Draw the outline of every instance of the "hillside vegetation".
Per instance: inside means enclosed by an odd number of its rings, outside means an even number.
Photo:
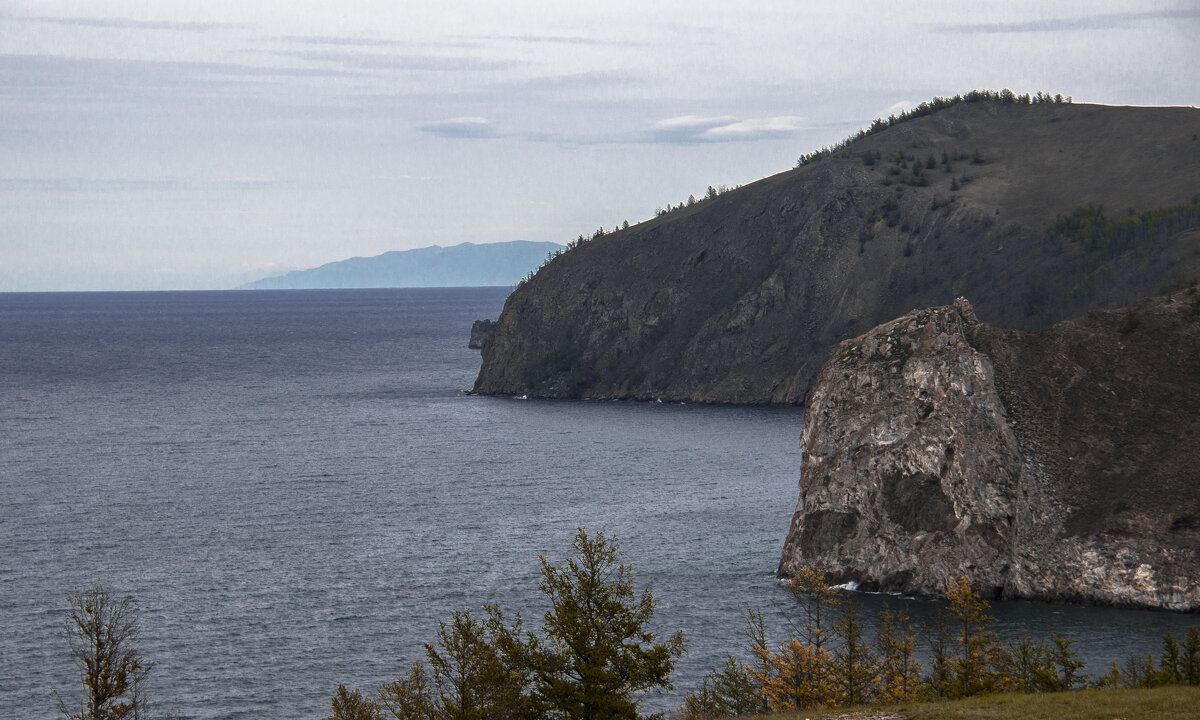
[[[1003,328],[1037,329],[1095,308],[1116,307],[1181,286],[1200,275],[1200,109],[1112,107],[1050,102],[1015,102],[989,96],[980,101],[937,104],[903,121],[879,124],[852,141],[805,157],[797,168],[736,189],[709,195],[626,229],[595,236],[554,257],[511,295],[486,348],[475,391],[553,397],[613,397],[732,403],[801,403],[813,377],[837,342],[919,307],[948,304],[957,296],[968,296],[981,320]]]

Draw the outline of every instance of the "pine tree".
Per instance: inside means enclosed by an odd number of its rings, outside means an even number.
[[[816,709],[836,703],[836,690],[829,681],[829,670],[830,656],[828,650],[803,643],[794,638],[782,643],[779,653],[771,656],[771,672],[763,686],[763,693],[773,710],[797,710]]]
[[[926,635],[930,651],[929,662],[929,671],[923,680],[926,695],[936,699],[951,698],[956,696],[954,681],[951,629],[945,616],[940,614],[933,627],[926,626]]]
[[[1018,640],[1005,647],[1001,657],[1001,671],[997,680],[998,687],[1003,690],[1027,693],[1041,692],[1053,688],[1057,680],[1050,661],[1050,653],[1044,642],[1034,640],[1024,631]]]
[[[870,645],[866,642],[865,631],[858,604],[848,597],[843,597],[837,606],[834,634],[838,640],[838,647],[833,651],[829,666],[831,684],[836,690],[837,698],[840,704],[851,706],[865,704],[871,700],[873,681],[877,674],[879,665]]]
[[[344,685],[339,685],[331,701],[331,713],[325,720],[383,720],[383,715],[380,706],[371,699],[366,697],[357,689],[352,692],[347,691]]]
[[[656,605],[649,590],[635,597],[632,568],[619,562],[619,547],[615,539],[610,540],[600,533],[591,538],[580,528],[573,544],[577,556],[558,566],[541,557],[543,578],[539,588],[550,598],[551,608],[544,617],[545,643],[533,642],[530,650],[537,682],[536,695],[553,717],[575,720],[600,720],[637,719],[639,702],[647,692],[673,688],[669,678],[675,661],[684,651],[682,632],[660,643],[648,627]]]
[[[1193,625],[1188,630],[1183,647],[1182,662],[1182,669],[1185,682],[1189,685],[1200,685],[1200,629]]]
[[[778,653],[771,652],[767,645],[760,614],[756,626],[751,615],[751,640],[757,666],[752,672],[761,684],[763,695],[773,710],[808,709],[837,704],[839,696],[839,690],[831,673],[832,654],[827,647],[833,639],[831,615],[838,604],[838,591],[831,589],[820,571],[810,568],[799,568],[789,582],[788,589],[800,609],[800,617],[792,622],[793,637],[781,644]]]
[[[971,587],[966,578],[957,578],[947,592],[948,605],[944,612],[948,623],[957,631],[958,652],[951,662],[954,675],[955,694],[961,697],[971,696],[990,690],[995,682],[990,668],[998,648],[996,635],[991,629],[994,619],[988,614],[989,606]]]
[[[1160,675],[1162,684],[1179,684],[1184,681],[1185,672],[1181,648],[1171,633],[1163,636],[1163,651],[1160,661]]]
[[[1072,646],[1074,641],[1070,638],[1054,635],[1050,638],[1053,646],[1049,648],[1051,665],[1055,672],[1056,682],[1051,689],[1057,691],[1072,690],[1088,681],[1088,677],[1080,672],[1086,665],[1080,658]]]
[[[724,666],[718,670],[714,670],[703,680],[700,689],[688,694],[681,709],[681,720],[705,720],[719,718],[752,716],[766,714],[769,709],[759,683],[750,668],[740,663],[732,656],[727,656]]]
[[[825,578],[823,573],[812,568],[805,567],[797,569],[787,586],[788,592],[796,601],[803,615],[795,626],[795,630],[799,639],[806,644],[821,650],[829,641],[829,616],[838,602],[838,591],[831,588]]]
[[[879,627],[875,640],[876,651],[879,663],[874,694],[881,702],[888,703],[902,702],[913,698],[917,695],[921,673],[921,664],[915,657],[917,642],[912,633],[907,615],[901,612],[894,612],[885,605],[878,616]]]
[[[383,686],[380,691],[380,699],[385,708],[398,720],[463,720],[493,718],[525,718],[533,716],[534,701],[529,691],[530,679],[520,656],[520,621],[512,627],[505,626],[499,609],[488,606],[486,620],[478,621],[467,611],[454,612],[450,623],[440,623],[437,643],[424,645],[428,668],[421,662],[414,663],[408,676]]]

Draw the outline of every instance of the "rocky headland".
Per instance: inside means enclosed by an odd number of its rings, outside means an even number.
[[[554,257],[510,295],[483,354],[475,392],[543,397],[633,398],[745,404],[799,404],[835,344],[915,308],[944,305],[961,295],[969,296],[980,319],[1001,327],[1035,330],[1097,308],[1113,308],[1171,290],[1200,275],[1200,110],[988,101],[964,102],[892,124],[802,163],[792,170],[728,191],[719,190],[628,228],[595,236]]]
[[[780,562],[782,574],[807,565],[864,588],[939,595],[953,577],[965,576],[988,596],[1200,611],[1200,339],[1200,294],[1193,288],[1111,311],[1096,311],[1038,332],[1005,330],[980,322],[968,301],[912,312],[839,345],[815,379],[805,401],[800,497]]]

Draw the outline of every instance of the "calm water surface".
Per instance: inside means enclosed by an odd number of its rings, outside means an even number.
[[[655,591],[661,631],[684,630],[689,650],[675,677],[681,693],[741,644],[742,616],[749,606],[772,614],[785,598],[772,577],[797,494],[799,410],[614,402],[554,402],[466,396],[478,368],[479,354],[464,347],[471,321],[499,314],[505,289],[163,293],[0,294],[0,658],[0,717],[54,717],[53,691],[76,692],[62,628],[67,593],[100,581],[137,600],[143,625],[141,652],[155,663],[151,692],[162,713],[183,718],[320,718],[337,683],[372,689],[402,674],[450,612],[496,602],[534,627],[545,607],[536,589],[539,555],[562,559],[578,526],[617,535],[640,583]],[[1135,650],[1156,651],[1160,633],[1185,629],[1193,617],[1009,603],[996,607],[1004,632],[1070,633],[1096,666]],[[932,612],[930,604],[894,599],[920,618]],[[678,704],[678,693],[653,702],[661,710]]]

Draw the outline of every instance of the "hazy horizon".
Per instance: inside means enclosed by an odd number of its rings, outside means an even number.
[[[620,0],[592,9],[523,2],[498,7],[465,1],[415,7],[363,0],[326,7],[320,3],[204,4],[17,0],[0,11],[0,67],[6,101],[0,105],[0,219],[0,291],[220,288],[340,260],[428,246],[525,240],[565,243],[578,235],[651,218],[656,208],[703,194],[708,185],[741,185],[789,169],[801,154],[838,141],[874,120],[936,96],[983,89],[1062,93],[1081,103],[1195,106],[1198,93],[1187,69],[1197,61],[1200,11],[1193,2],[935,2],[912,6],[878,2],[830,7],[817,3],[767,2],[750,9],[717,2],[639,4]]]

